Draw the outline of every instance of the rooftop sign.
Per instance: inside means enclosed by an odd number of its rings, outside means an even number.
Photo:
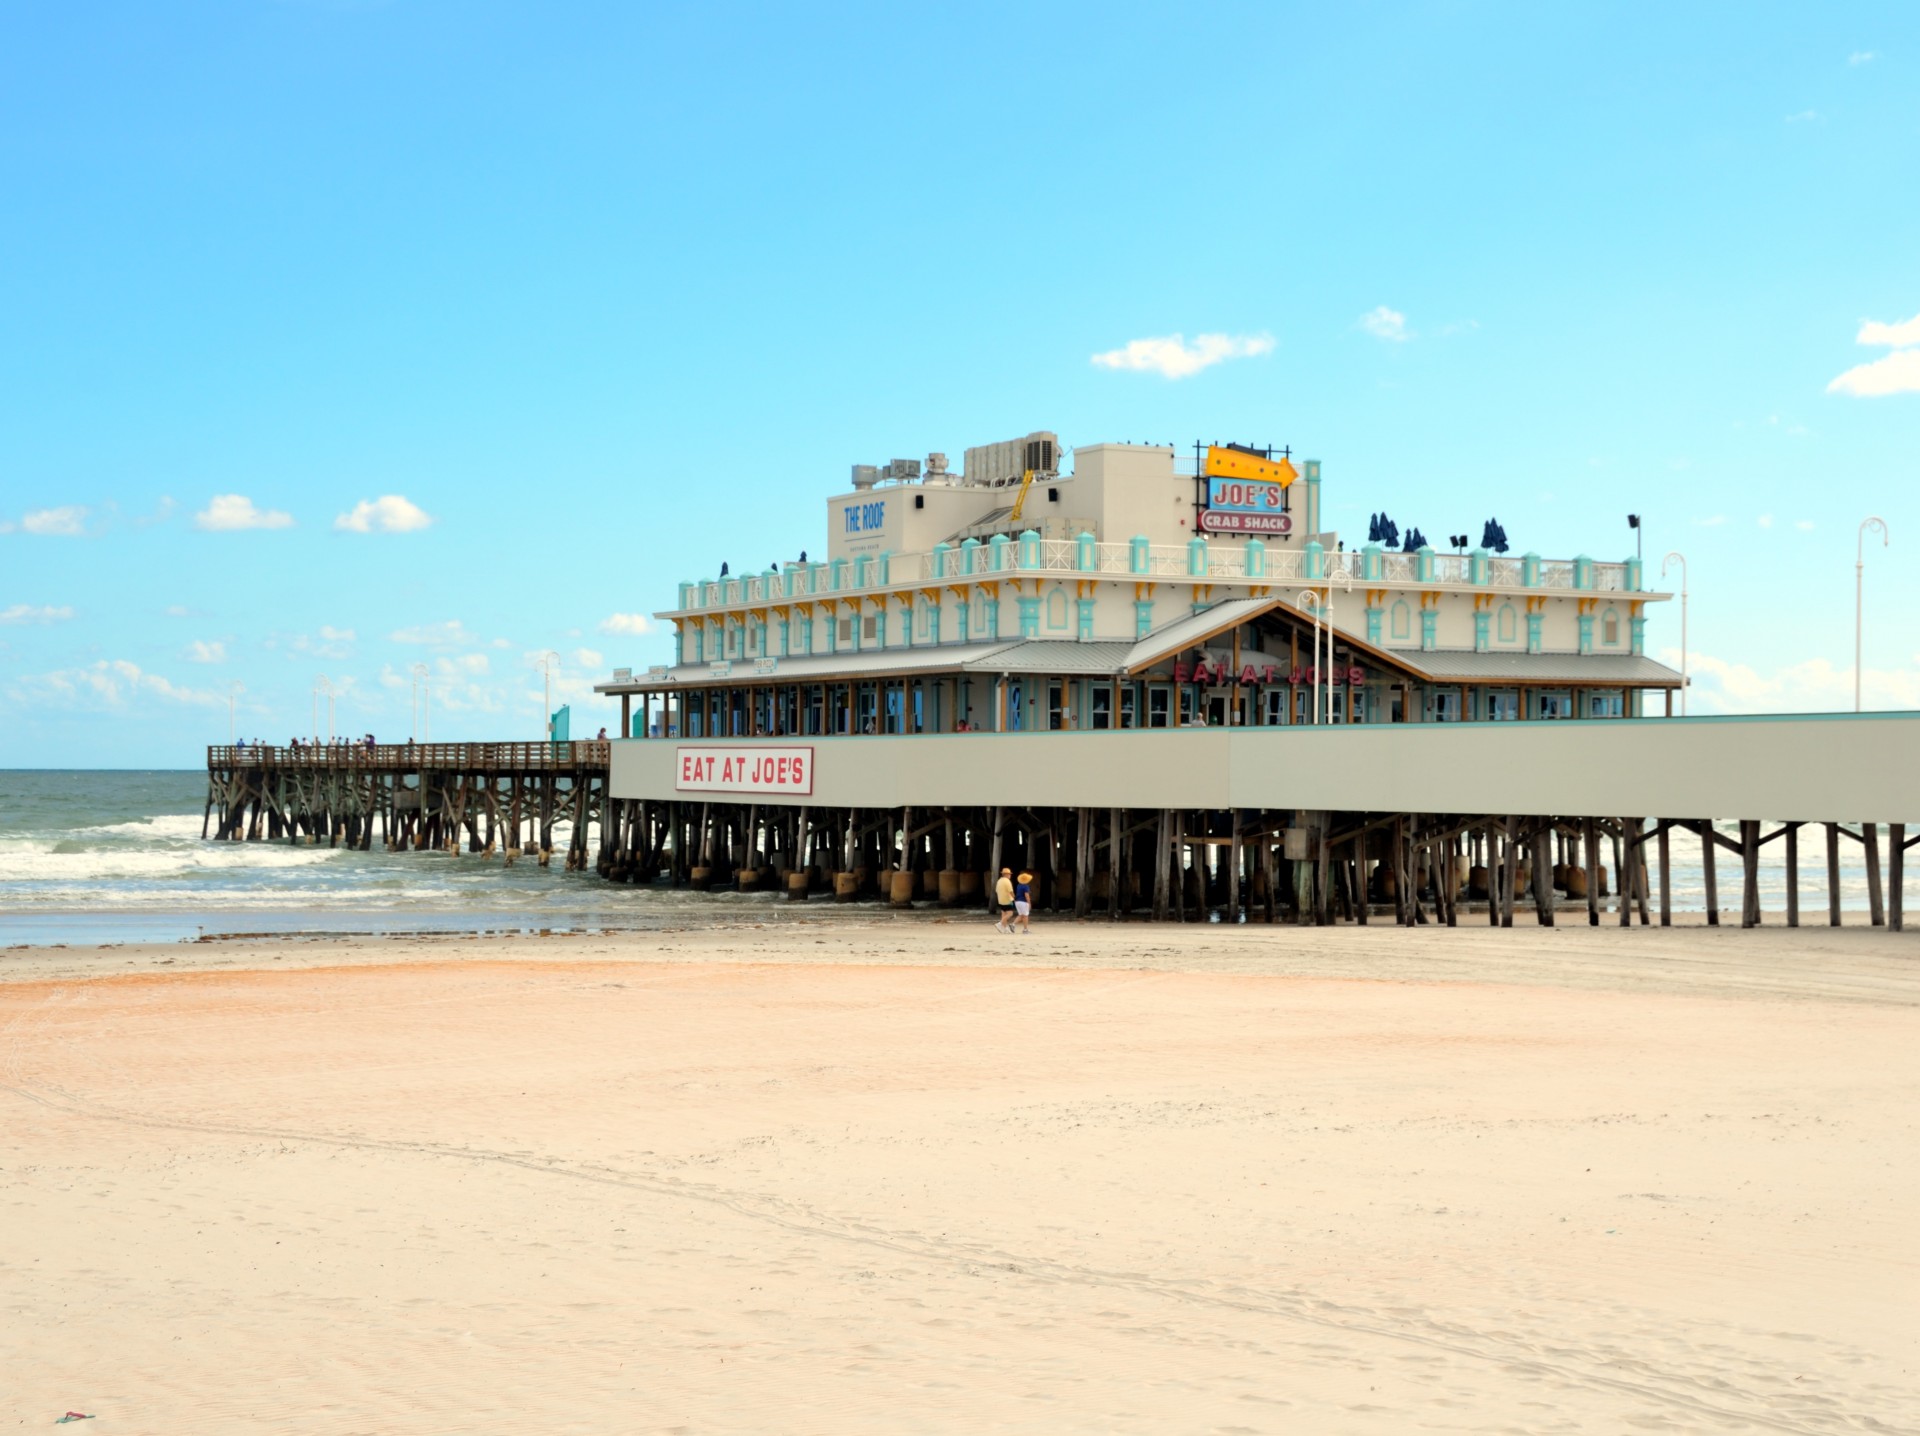
[[[1297,472],[1287,458],[1269,459],[1237,449],[1214,445],[1207,449],[1203,469],[1204,476],[1244,479],[1274,485],[1283,490],[1297,479]]]

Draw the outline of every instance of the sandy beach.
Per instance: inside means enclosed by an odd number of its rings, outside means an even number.
[[[818,912],[635,936],[258,941],[0,954],[0,1421],[30,1428],[77,1409],[115,1432],[1334,1432],[1907,1431],[1920,1429],[1920,938],[1854,929],[1477,931],[1041,925],[1032,939],[998,938],[983,921]]]

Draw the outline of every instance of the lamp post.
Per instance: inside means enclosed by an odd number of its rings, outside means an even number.
[[[543,721],[547,739],[552,739],[551,676],[553,668],[560,663],[560,656],[552,650],[547,650],[534,655],[543,672]]]
[[[1636,541],[1636,560],[1643,562],[1642,516],[1637,513],[1627,515],[1627,521],[1630,528],[1634,530]]]
[[[416,662],[411,667],[411,673],[414,681],[413,706],[413,729],[412,740],[417,741],[420,734],[420,721],[422,710],[422,696],[424,692],[427,705],[430,710],[430,685],[428,681],[429,668],[425,662]],[[430,741],[430,712],[429,710],[425,729],[426,741]]]
[[[331,743],[333,736],[334,710],[334,698],[335,690],[329,678],[323,674],[316,678],[313,690],[313,724],[315,745],[319,746],[318,698],[323,691],[328,697],[327,739]]]
[[[243,684],[236,680],[230,683],[229,702],[229,748],[236,743],[236,728],[235,707],[237,695],[245,690]]]
[[[1688,652],[1687,643],[1688,595],[1687,562],[1685,556],[1675,550],[1665,556],[1660,574],[1665,577],[1671,565],[1677,562],[1680,567],[1682,582],[1681,588],[1682,646],[1682,717],[1687,716],[1688,698]]]
[[[1856,568],[1856,635],[1854,677],[1855,697],[1854,712],[1861,712],[1864,542],[1869,531],[1877,531],[1882,538],[1883,548],[1889,546],[1890,538],[1886,522],[1878,516],[1870,516],[1861,523],[1858,534]]]
[[[1301,594],[1301,603],[1312,606],[1314,622],[1312,646],[1313,668],[1309,671],[1314,675],[1310,684],[1310,722],[1317,725],[1319,721],[1319,690],[1317,669],[1319,658],[1321,615],[1322,602],[1319,594],[1310,588]]]

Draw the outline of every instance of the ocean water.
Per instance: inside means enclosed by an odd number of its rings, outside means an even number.
[[[203,771],[0,771],[0,946],[182,940],[241,933],[526,932],[652,928],[760,906],[783,917],[824,916],[832,905],[787,906],[777,894],[708,894],[607,883],[591,871],[570,873],[523,859],[509,870],[500,860],[435,852],[359,852],[287,843],[202,841],[200,831],[207,783]],[[1804,922],[1823,923],[1827,904],[1824,832],[1802,829],[1800,896]],[[1705,909],[1699,842],[1687,833],[1673,834],[1673,906],[1678,913]],[[1858,922],[1867,910],[1866,874],[1857,843],[1842,842],[1841,905]],[[1784,909],[1783,842],[1763,848],[1761,903],[1769,913]],[[1740,864],[1724,851],[1717,866],[1721,910],[1738,921]],[[1920,912],[1920,862],[1909,864],[1908,908]]]
[[[701,894],[610,884],[592,872],[566,873],[557,852],[566,840],[560,824],[554,863],[546,868],[524,858],[508,870],[500,860],[432,852],[358,852],[303,844],[202,841],[200,834],[207,786],[204,771],[0,771],[0,945],[166,941],[249,932],[382,933],[434,931],[566,931],[657,926],[726,905],[774,903],[777,894]]]

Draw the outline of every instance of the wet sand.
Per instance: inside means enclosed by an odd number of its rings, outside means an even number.
[[[0,1422],[32,1426],[83,1409],[106,1431],[1219,1432],[1914,1430],[1920,1405],[1920,939],[1866,931],[1241,929],[1043,924],[1032,939],[999,938],[981,921],[829,914],[640,936],[281,942],[0,952]]]

